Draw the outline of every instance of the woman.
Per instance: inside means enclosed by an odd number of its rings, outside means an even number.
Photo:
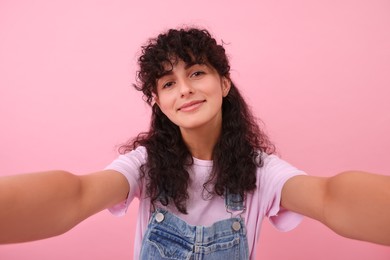
[[[261,131],[242,97],[230,78],[230,66],[223,46],[217,44],[207,31],[193,28],[168,31],[149,41],[140,57],[137,89],[143,92],[146,102],[152,106],[152,118],[149,132],[141,134],[122,148],[123,154],[103,171],[81,176],[62,171],[49,172],[7,177],[0,180],[0,239],[1,243],[9,243],[33,240],[58,235],[68,230],[86,218],[106,208],[119,215],[124,213],[127,207],[135,197],[140,198],[134,259],[190,259],[194,258],[217,259],[254,259],[257,238],[260,231],[262,220],[266,215],[279,230],[290,230],[299,223],[302,214],[318,220],[343,236],[383,244],[390,245],[390,177],[359,172],[345,172],[329,178],[309,176],[272,154],[274,150],[266,135]]]

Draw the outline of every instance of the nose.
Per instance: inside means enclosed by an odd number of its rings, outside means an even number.
[[[194,90],[191,84],[188,80],[184,80],[180,81],[180,95],[181,97],[185,97],[186,96],[194,93]]]

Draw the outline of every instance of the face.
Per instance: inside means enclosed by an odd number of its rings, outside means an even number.
[[[175,124],[179,126],[181,130],[195,129],[200,127],[209,126],[213,127],[222,125],[222,100],[229,92],[231,83],[229,79],[220,76],[214,68],[205,64],[197,64],[189,65],[180,60],[174,65],[172,72],[171,70],[157,81],[157,93],[156,102],[164,114]]]

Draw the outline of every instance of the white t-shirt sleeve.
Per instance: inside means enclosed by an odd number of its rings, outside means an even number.
[[[302,220],[303,216],[294,212],[284,209],[281,205],[281,195],[282,189],[286,181],[292,177],[305,174],[303,171],[299,170],[275,155],[264,155],[264,165],[261,169],[261,174],[259,179],[260,183],[260,195],[263,202],[264,212],[274,226],[280,231],[288,231],[296,227]]]
[[[134,150],[120,156],[111,163],[104,169],[114,170],[124,175],[129,183],[130,190],[126,200],[108,209],[112,214],[117,216],[121,216],[125,214],[129,205],[135,197],[139,198],[141,193],[142,187],[142,182],[140,176],[140,167],[146,162],[146,158],[147,152],[145,147],[140,146]]]

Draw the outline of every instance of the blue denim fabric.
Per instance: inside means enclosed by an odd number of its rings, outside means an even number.
[[[213,260],[242,260],[249,259],[249,255],[248,244],[246,234],[246,228],[243,219],[239,217],[234,217],[219,221],[208,227],[191,225],[167,211],[162,209],[157,209],[152,215],[146,232],[143,239],[140,259],[145,260],[176,259],[175,260],[189,259],[194,260],[208,259]],[[228,207],[230,199],[226,199]],[[237,208],[243,208],[236,204]]]
[[[228,212],[235,211],[245,211],[244,199],[241,195],[232,193],[225,193],[225,205],[228,211]]]

